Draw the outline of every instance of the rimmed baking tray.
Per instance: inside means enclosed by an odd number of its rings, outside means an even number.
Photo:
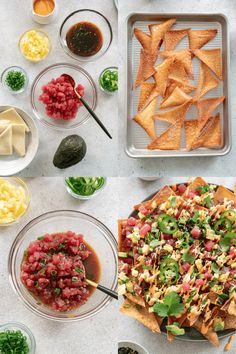
[[[126,57],[125,80],[126,83],[124,92],[125,108],[127,122],[126,127],[126,152],[129,156],[134,158],[157,157],[176,157],[199,156],[220,156],[225,155],[230,151],[231,145],[231,128],[230,105],[229,79],[230,61],[229,35],[228,22],[227,18],[222,14],[189,14],[167,13],[163,14],[143,13],[133,13],[128,16],[126,23]],[[181,134],[181,150],[149,150],[145,147],[150,143],[150,139],[145,132],[132,118],[137,112],[140,88],[133,90],[133,84],[135,80],[139,64],[140,44],[132,33],[135,26],[147,32],[148,24],[159,23],[170,18],[177,18],[176,24],[171,29],[189,28],[194,29],[209,29],[216,28],[218,31],[217,36],[203,47],[204,49],[221,48],[222,53],[223,79],[217,87],[206,94],[203,98],[226,96],[225,101],[215,110],[214,114],[220,112],[221,117],[222,139],[222,147],[219,149],[212,149],[202,148],[195,150],[187,151],[185,147],[185,136],[183,127]],[[193,58],[193,65],[195,80],[190,82],[194,85],[197,85],[199,74],[199,59]],[[157,135],[160,135],[168,126],[165,122],[157,121],[156,126]],[[197,115],[196,107],[192,106],[188,112],[185,119],[196,119]],[[186,36],[175,49],[180,49],[189,48],[188,43],[188,39]]]

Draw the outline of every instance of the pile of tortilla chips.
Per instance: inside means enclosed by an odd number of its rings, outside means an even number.
[[[217,36],[217,29],[193,30],[191,28],[171,29],[177,20],[173,18],[158,24],[148,25],[149,33],[144,32],[138,28],[134,28],[134,35],[141,44],[140,55],[140,61],[134,88],[141,87],[137,114],[133,118],[146,132],[152,140],[147,147],[148,149],[173,150],[179,150],[181,146],[181,132],[183,127],[185,131],[186,148],[188,151],[202,147],[216,149],[221,147],[222,141],[220,114],[213,114],[216,108],[224,101],[225,97],[204,98],[205,94],[218,86],[219,80],[223,80],[221,58],[221,49],[217,48],[211,49],[202,49],[202,47]],[[195,79],[192,62],[193,58],[197,58],[200,66],[197,86],[190,82]],[[166,121],[169,125],[161,135],[157,136],[155,124],[157,120]],[[198,113],[196,118],[192,120],[185,119],[187,113],[192,105],[196,105]],[[188,37],[189,49],[174,50],[184,37]],[[155,64],[160,57],[164,60],[158,65]],[[164,50],[160,51],[162,46]]]
[[[231,329],[236,329],[236,300],[235,296],[225,301],[223,305],[218,304],[216,294],[212,290],[205,293],[205,301],[207,300],[209,304],[203,312],[186,311],[180,315],[175,319],[173,316],[168,318],[168,324],[170,324],[176,319],[181,326],[182,327],[192,327],[198,330],[204,336],[215,346],[219,346],[219,339],[217,333],[214,328],[214,320],[220,317],[224,322],[224,330]],[[121,312],[126,315],[132,317],[154,332],[160,333],[163,320],[163,318],[157,315],[157,313],[149,311],[149,305],[146,301],[143,296],[127,292],[123,295],[125,300],[121,306]],[[141,210],[140,207],[144,207],[153,211],[162,204],[168,201],[170,197],[174,198],[179,194],[176,194],[177,186],[173,185],[171,186],[165,186],[155,194],[152,199],[133,206],[135,211]],[[232,205],[236,205],[236,195],[232,192],[223,186],[215,186],[213,201],[213,205],[220,208],[222,203],[232,202]],[[204,188],[208,184],[200,177],[198,177],[193,180],[189,180],[186,191],[184,192],[183,196],[193,193],[200,188]],[[122,223],[128,219],[118,220],[118,247],[119,253],[127,252],[125,247],[123,246],[125,237],[122,231]],[[174,337],[173,333],[167,332],[167,338],[169,341],[173,341]],[[121,265],[123,258],[119,258]]]

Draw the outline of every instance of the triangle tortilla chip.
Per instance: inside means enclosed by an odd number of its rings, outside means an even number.
[[[155,126],[154,120],[154,116],[156,108],[157,102],[157,97],[150,102],[148,106],[141,111],[137,113],[137,115],[132,119],[134,120],[143,128],[152,139],[155,139],[156,137]]]
[[[219,186],[217,190],[214,195],[214,201],[215,205],[220,204],[222,204],[224,201],[224,199],[232,200],[232,201],[236,202],[236,195],[232,192],[223,186]]]
[[[189,192],[196,192],[199,187],[204,186],[207,184],[204,179],[200,177],[196,177],[188,186],[186,190],[183,195],[185,196],[189,194]]]
[[[163,97],[164,97],[167,85],[167,82],[171,67],[173,63],[174,58],[170,58],[165,60],[155,68],[155,71],[154,78],[156,82],[157,89],[162,96]]]
[[[140,58],[139,65],[137,73],[136,78],[134,85],[134,89],[138,87],[140,85],[141,85],[144,80],[143,79],[143,70],[144,60],[144,56],[143,49],[141,49],[140,52]]]
[[[181,105],[190,100],[192,100],[192,97],[188,95],[177,86],[176,86],[171,95],[163,100],[161,103],[159,108],[162,109],[170,107],[177,106]]]
[[[174,18],[165,21],[159,24],[152,24],[148,26],[151,34],[151,44],[150,49],[151,47],[151,53],[154,55],[156,55],[160,48],[166,32],[169,30],[176,21],[176,19]]]
[[[188,82],[188,76],[185,70],[184,66],[182,62],[178,60],[175,60],[171,68],[171,73],[170,71],[169,79],[178,80],[185,81],[183,82]]]
[[[184,122],[185,130],[185,134],[186,148],[189,152],[192,148],[192,146],[196,137],[197,130],[198,125],[198,121],[196,120],[192,120],[188,121],[186,121]]]
[[[163,112],[159,112],[156,114],[155,114],[154,118],[157,119],[166,121],[172,124],[180,124],[182,127],[185,117],[185,116],[189,108],[192,104],[192,103],[191,99],[183,104],[173,109]]]
[[[164,45],[165,51],[169,51],[174,49],[177,45],[184,37],[188,35],[188,33],[189,29],[179,29],[175,30],[171,30],[167,32],[166,33],[164,39]]]
[[[219,344],[219,339],[216,332],[212,329],[214,328],[209,328],[207,332],[203,335],[216,347],[219,347],[220,343]],[[192,326],[200,332],[201,332],[202,323],[203,321],[201,317],[197,319],[197,321]]]
[[[212,114],[217,107],[224,101],[225,97],[223,95],[222,97],[210,98],[200,100],[197,102],[197,106],[199,121],[199,128],[202,129],[206,122],[206,119],[212,116]]]
[[[222,72],[221,55],[221,49],[219,48],[215,48],[217,49],[197,50],[193,50],[194,55],[208,66],[216,75],[219,79],[223,80]]]
[[[155,90],[156,84],[154,83],[142,83],[141,86],[140,96],[139,98],[138,111],[140,111],[146,107],[151,101],[154,97],[155,95],[155,98],[158,94],[157,90]]]
[[[130,293],[126,293],[125,295],[127,299],[136,304],[145,308],[146,306],[144,299],[141,296],[133,295]]]
[[[202,47],[216,36],[217,32],[217,29],[196,30],[194,30],[190,29],[189,34],[188,32],[189,38],[189,46],[191,50],[194,50],[199,49]]]
[[[138,28],[134,28],[134,34],[135,36],[142,46],[144,50],[149,50],[151,41],[151,38],[149,34],[147,34]]]
[[[176,60],[181,62],[182,63],[187,74],[191,79],[194,79],[194,76],[192,64],[192,58],[191,51],[187,49],[181,49],[183,50],[175,51],[166,51],[160,52],[160,56],[164,58],[173,58]]]
[[[140,51],[140,60],[137,74],[136,79],[134,84],[134,88],[137,88],[141,83],[145,81],[152,76],[155,72],[154,66],[155,60],[153,60],[151,56],[142,48]]]
[[[195,95],[196,98],[198,99],[205,95],[208,92],[218,86],[219,82],[212,74],[210,70],[207,65],[202,62],[200,62],[200,72],[198,84],[197,89]]]
[[[232,315],[228,315],[227,313],[227,315],[224,322],[224,328],[225,330],[230,329],[236,329],[236,316]]]
[[[167,86],[166,93],[165,97],[171,96],[170,95],[174,90],[177,87],[181,88],[182,91],[186,93],[190,93],[196,89],[196,87],[192,85],[187,83],[187,82],[179,80],[180,79],[173,80],[175,79],[169,79],[168,82]]]
[[[153,209],[153,210],[158,206],[168,200],[169,197],[172,196],[176,195],[172,188],[166,185],[167,186],[162,187],[153,197],[152,199],[134,206],[134,210],[138,210],[141,205],[148,209]]]
[[[178,150],[180,149],[181,129],[181,125],[182,124],[178,123],[174,125],[172,125],[166,130],[157,138],[148,145],[147,148],[151,150],[159,149],[162,150]]]
[[[154,313],[149,313],[148,309],[140,306],[133,303],[127,299],[126,299],[121,306],[120,311],[124,314],[128,316],[132,317],[154,332],[160,333],[160,327]]]

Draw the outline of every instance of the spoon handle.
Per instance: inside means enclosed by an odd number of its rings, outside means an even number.
[[[94,282],[88,279],[86,279],[86,282],[90,285],[94,287],[95,287],[101,291],[118,300],[118,294],[114,291],[105,287]]]
[[[75,92],[76,93],[80,100],[88,111],[90,113],[97,123],[103,130],[110,139],[112,139],[112,137],[106,128],[100,120],[95,113],[90,107],[87,103],[80,95],[77,91],[76,89]]]

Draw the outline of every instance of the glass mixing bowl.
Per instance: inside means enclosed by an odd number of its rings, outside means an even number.
[[[37,237],[47,233],[51,234],[70,230],[84,235],[85,240],[95,251],[100,261],[101,273],[100,284],[113,290],[117,288],[117,243],[112,233],[105,225],[95,218],[87,214],[81,212],[69,210],[60,210],[46,213],[37,217],[30,222],[20,231],[12,245],[9,256],[8,265],[11,283],[15,291],[26,307],[36,314],[44,318],[56,321],[65,322],[72,322],[86,319],[91,317],[106,307],[112,298],[98,290],[94,291],[86,303],[77,309],[66,312],[58,312],[53,310],[45,305],[40,303],[25,287],[22,283],[20,278],[21,270],[21,265],[24,253],[30,243],[38,239]]]
[[[16,322],[12,322],[1,325],[0,326],[0,332],[9,331],[7,330],[14,331],[20,330],[27,339],[27,341],[29,348],[29,354],[35,354],[36,346],[36,344],[34,336],[30,329],[23,324]]]
[[[109,48],[111,44],[113,36],[111,26],[108,20],[100,13],[98,11],[86,9],[82,9],[74,12],[67,16],[61,25],[59,35],[60,43],[64,51],[75,60],[86,62],[93,61],[99,58],[105,54]],[[103,38],[103,43],[101,49],[94,55],[85,57],[74,54],[67,46],[66,36],[71,27],[80,22],[85,22],[92,23],[97,26],[100,30],[102,34]]]
[[[97,92],[95,84],[93,80],[89,74],[83,69],[79,66],[67,63],[58,63],[48,67],[38,74],[33,83],[31,89],[31,104],[33,111],[35,115],[39,120],[42,123],[48,127],[53,128],[59,130],[73,129],[88,121],[90,117],[89,113],[84,106],[79,107],[76,117],[73,119],[67,120],[59,119],[55,119],[47,116],[46,111],[46,107],[43,103],[39,101],[39,98],[42,93],[42,86],[47,85],[51,80],[59,77],[63,74],[68,74],[72,76],[77,84],[83,85],[85,89],[85,92],[83,97],[90,107],[94,110],[96,109],[97,101]]]

